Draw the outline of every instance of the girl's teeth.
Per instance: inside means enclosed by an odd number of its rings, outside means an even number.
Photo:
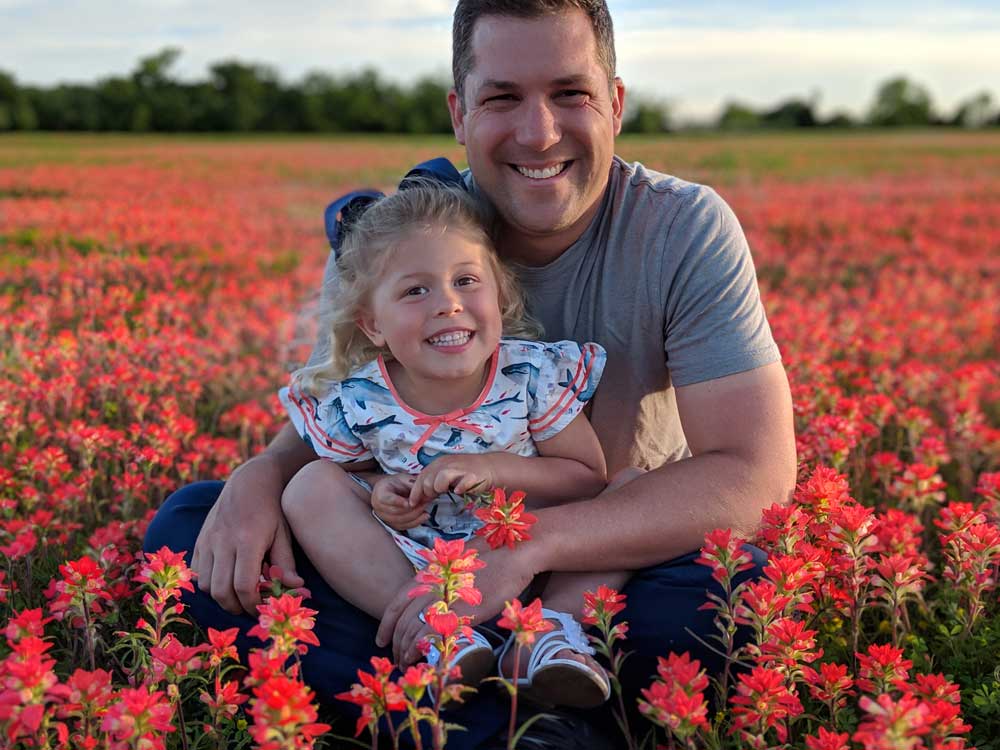
[[[519,173],[532,179],[545,179],[558,175],[565,167],[567,163],[561,163],[554,166],[543,169],[530,169],[525,167],[517,166]]]
[[[454,332],[445,334],[427,339],[433,345],[461,345],[467,342],[471,336],[471,332]]]

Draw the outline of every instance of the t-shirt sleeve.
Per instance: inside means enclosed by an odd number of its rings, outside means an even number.
[[[290,386],[281,389],[278,394],[297,432],[314,450],[318,456],[342,463],[356,462],[371,459],[373,455],[349,426],[341,397],[341,387],[339,382],[331,383],[328,390],[319,398],[305,392],[293,382]]]
[[[743,230],[729,206],[712,189],[700,187],[679,210],[669,229],[664,252],[665,321],[664,344],[667,364],[674,386],[683,386],[753,369],[780,359],[760,297],[754,266]]]
[[[530,385],[528,390],[529,412],[529,429],[535,442],[547,441],[563,430],[580,412],[593,396],[602,376],[606,362],[606,351],[599,345],[594,343],[578,344],[570,340],[547,344],[535,353],[533,359],[538,372],[533,394]]]

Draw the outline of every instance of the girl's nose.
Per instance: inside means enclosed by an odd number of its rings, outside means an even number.
[[[449,287],[440,292],[438,307],[438,315],[451,315],[459,312],[463,309],[460,298],[456,290]]]

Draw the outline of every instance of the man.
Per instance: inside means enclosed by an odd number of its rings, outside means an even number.
[[[707,531],[723,526],[750,537],[765,506],[787,500],[794,484],[795,456],[789,387],[759,300],[753,268],[743,233],[728,207],[711,190],[627,164],[613,157],[614,140],[621,127],[626,89],[617,76],[610,18],[603,0],[460,0],[455,14],[453,61],[455,84],[448,101],[456,136],[466,148],[473,186],[496,206],[501,220],[499,250],[515,266],[548,339],[595,340],[608,350],[608,366],[590,414],[613,473],[633,464],[648,471],[632,481],[596,498],[539,510],[532,541],[514,551],[479,549],[487,565],[476,577],[484,598],[476,618],[489,619],[544,571],[632,570],[627,588],[631,657],[625,682],[632,693],[649,683],[657,655],[689,649],[715,669],[721,665],[697,640],[710,634],[710,615],[696,611],[712,581],[693,556]],[[287,425],[265,452],[237,469],[225,485],[203,483],[183,489],[169,499],[150,528],[146,547],[191,548],[202,594],[191,603],[195,618],[218,627],[246,623],[257,602],[256,581],[263,557],[285,569],[285,583],[298,585],[308,578],[321,646],[306,658],[305,675],[323,696],[347,688],[375,638],[402,659],[412,659],[422,599],[411,600],[401,590],[378,627],[330,591],[293,547],[278,504],[285,483],[315,455]],[[472,747],[498,726],[505,708],[486,694],[454,717],[471,732],[454,734],[449,746]]]

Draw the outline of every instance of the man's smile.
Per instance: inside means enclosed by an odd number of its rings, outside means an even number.
[[[530,179],[537,180],[549,179],[563,173],[573,162],[569,160],[541,167],[533,167],[517,164],[511,164],[510,166],[521,175]]]

